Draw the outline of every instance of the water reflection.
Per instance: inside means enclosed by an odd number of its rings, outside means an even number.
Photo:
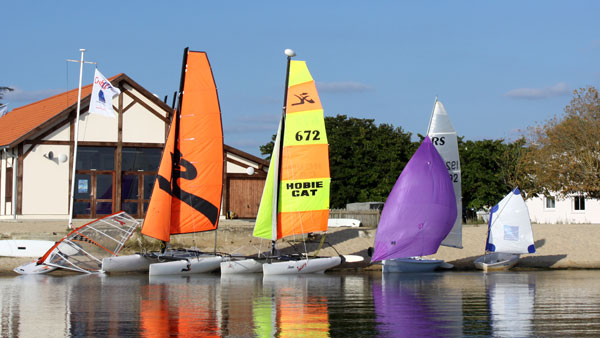
[[[388,337],[462,337],[462,298],[460,289],[446,284],[447,275],[439,273],[391,273],[382,275],[382,281],[373,281],[373,296],[378,330],[381,336]]]
[[[485,277],[486,288],[489,296],[489,302],[492,332],[494,337],[527,337],[532,336],[532,324],[534,316],[535,286],[535,275],[506,272],[499,273],[489,273],[484,275]]]
[[[45,276],[24,276],[0,278],[0,337],[105,337],[154,337],[177,336],[226,337],[458,337],[595,337],[600,336],[600,271],[543,271],[537,272],[401,274],[312,275],[290,276],[234,275],[230,276],[202,275],[150,278],[146,275],[104,276],[99,275]]]
[[[219,285],[220,279],[218,275],[190,275],[186,276],[151,276],[148,283],[141,288],[140,312],[140,331],[142,336],[150,337],[185,336],[220,337],[220,323],[218,309],[220,304]]]
[[[256,316],[255,335],[259,337],[299,337],[303,336],[318,337],[329,337],[328,293],[332,290],[339,290],[341,285],[339,276],[324,275],[320,274],[310,275],[297,276],[263,276],[262,294],[255,298],[255,310]]]

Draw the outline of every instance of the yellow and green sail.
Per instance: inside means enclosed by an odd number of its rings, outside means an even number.
[[[329,203],[330,179],[328,146],[322,106],[316,88],[315,83],[304,61],[294,61],[290,61],[285,115],[279,128],[254,230],[254,236],[273,240],[292,235],[320,231],[326,231],[329,214]],[[278,199],[277,209],[273,207]],[[282,147],[278,146],[283,137]]]

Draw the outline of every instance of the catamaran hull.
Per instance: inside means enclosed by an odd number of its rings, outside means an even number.
[[[102,261],[102,270],[107,273],[124,272],[148,272],[150,264],[158,262],[157,260],[140,254],[136,254],[132,255],[119,256],[104,258]]]
[[[430,260],[422,259],[402,258],[397,259],[393,259],[383,260],[382,264],[383,266],[383,273],[402,273],[425,272],[429,272],[433,271],[440,266],[443,262],[443,260]]]
[[[173,261],[150,264],[149,271],[149,276],[166,275],[183,275],[203,273],[209,273],[219,269],[222,257],[218,256],[207,256],[205,257],[197,257]]]
[[[314,258],[301,260],[279,261],[268,263],[264,263],[262,266],[264,275],[275,275],[298,274],[319,273],[323,273],[328,269],[332,268],[341,264],[341,257],[326,257],[324,258]]]
[[[518,262],[520,256],[519,254],[503,253],[491,253],[480,257],[474,261],[475,268],[485,271],[503,271],[508,270],[515,266]]]
[[[221,274],[236,274],[257,273],[261,273],[263,270],[263,262],[252,259],[230,259],[232,260],[222,261],[220,264]]]

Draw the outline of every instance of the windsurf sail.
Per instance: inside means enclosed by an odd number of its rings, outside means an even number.
[[[450,231],[456,217],[456,204],[453,188],[443,160],[427,135],[422,143],[405,167],[394,186],[385,203],[375,237],[375,248],[372,261],[434,254],[438,249],[442,241]]]
[[[125,212],[121,212],[101,218],[86,224],[72,231],[66,236],[55,244],[48,252],[37,261],[38,264],[44,264],[60,268],[89,273],[101,271],[102,259],[108,257],[117,255],[139,225],[139,222]]]
[[[486,251],[518,254],[535,253],[535,249],[532,229],[527,206],[524,201],[518,188],[515,188],[496,205],[491,209],[489,221],[488,239],[486,245]]]
[[[446,238],[442,241],[442,245],[451,247],[462,248],[462,203],[461,172],[457,134],[442,103],[436,99],[427,134],[443,159],[453,184],[454,191],[457,207],[457,215],[452,229]]]
[[[327,230],[329,214],[330,175],[329,168],[329,152],[322,106],[316,88],[315,83],[308,69],[305,61],[290,60],[288,65],[287,90],[283,113],[258,213],[254,230],[254,237],[276,240],[287,236]]]
[[[190,51],[186,48],[184,52],[179,100],[179,108],[173,118],[146,216],[142,229],[142,234],[167,242],[172,234],[179,234],[217,230],[222,196],[223,174],[223,137],[221,115],[217,91],[209,61],[205,52]]]

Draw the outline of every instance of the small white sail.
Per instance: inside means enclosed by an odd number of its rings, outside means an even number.
[[[486,247],[486,251],[495,252],[519,254],[534,253],[535,251],[533,236],[528,209],[522,197],[518,188],[515,188],[496,205],[492,209],[490,215],[488,241]]]
[[[452,181],[457,205],[457,216],[451,231],[443,241],[441,245],[458,248],[462,248],[462,206],[461,173],[457,134],[444,107],[441,102],[436,99],[427,134],[443,159]]]

